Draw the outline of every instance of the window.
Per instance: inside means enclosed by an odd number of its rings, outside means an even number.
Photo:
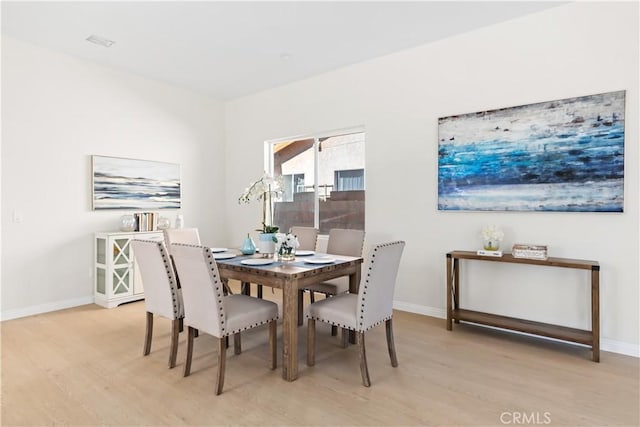
[[[351,132],[340,132],[310,137],[266,142],[267,169],[276,177],[282,177],[284,187],[282,196],[275,204],[274,222],[285,233],[292,225],[317,227],[323,235],[333,228],[364,229],[365,176],[364,153],[365,134],[361,130]]]
[[[305,191],[304,182],[304,174],[289,174],[285,175],[282,175],[283,179],[283,185],[284,187],[283,192],[282,201],[290,202],[293,201],[294,193],[299,193]]]
[[[364,169],[357,169],[355,170],[343,170],[335,171],[334,180],[334,188],[338,191],[345,191],[364,190]]]

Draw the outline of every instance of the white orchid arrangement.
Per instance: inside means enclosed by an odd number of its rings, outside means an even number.
[[[274,236],[274,240],[277,253],[282,254],[292,254],[293,250],[299,248],[299,242],[296,236],[292,234],[276,233]]]
[[[282,177],[275,178],[266,172],[265,172],[261,178],[256,181],[251,183],[244,191],[238,199],[238,203],[249,203],[253,200],[262,201],[262,229],[258,229],[264,233],[276,233],[280,227],[273,225],[274,209],[274,199],[278,197],[282,192],[283,185],[282,181]]]
[[[503,240],[504,236],[503,232],[500,228],[495,225],[488,225],[482,228],[481,234],[484,240],[490,240],[499,242]]]
[[[481,235],[484,241],[484,248],[487,250],[497,250],[499,247],[501,242],[504,237],[504,234],[500,228],[494,225],[489,225],[482,228]]]

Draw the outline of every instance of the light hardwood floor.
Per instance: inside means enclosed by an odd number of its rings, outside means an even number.
[[[281,359],[275,372],[267,368],[267,326],[243,333],[243,352],[239,357],[228,351],[224,391],[219,397],[214,394],[216,360],[214,340],[204,334],[196,339],[191,377],[182,378],[186,348],[185,333],[181,333],[177,368],[167,369],[170,322],[156,318],[151,355],[142,357],[145,317],[144,301],[109,309],[90,305],[1,323],[1,358],[2,370],[1,421],[3,426],[71,425],[75,426],[200,425],[359,425],[412,426],[416,425],[477,426],[526,425],[600,426],[604,425],[639,426],[639,359],[603,352],[600,364],[591,361],[588,349],[466,325],[455,325],[452,332],[446,331],[444,320],[396,311],[393,317],[399,368],[390,367],[383,325],[367,334],[367,350],[372,387],[361,386],[357,346],[342,349],[327,325],[317,324],[315,368],[305,366],[306,325],[300,329],[300,377],[290,384],[281,379]],[[281,296],[265,288],[265,297],[278,301]]]

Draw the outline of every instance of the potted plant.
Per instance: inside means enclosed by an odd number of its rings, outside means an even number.
[[[274,203],[276,199],[282,191],[282,184],[281,179],[274,178],[269,174],[265,172],[261,178],[256,181],[251,183],[244,191],[238,199],[238,203],[249,203],[254,200],[262,202],[262,227],[256,230],[261,232],[257,244],[257,248],[261,254],[271,254],[275,253],[275,238],[274,234],[279,230],[279,227],[273,224],[274,210]]]

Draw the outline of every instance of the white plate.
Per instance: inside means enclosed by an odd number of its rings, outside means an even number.
[[[319,257],[315,258],[310,258],[303,260],[307,263],[316,264],[327,264],[332,263],[336,261],[334,258],[322,257]]]
[[[236,255],[233,253],[224,252],[222,253],[214,253],[213,256],[214,259],[222,259],[220,260],[226,259],[230,259],[235,257]]]
[[[214,253],[226,252],[229,249],[227,248],[218,248],[212,247],[214,248],[210,248],[211,252]]]
[[[256,266],[272,264],[274,260],[270,258],[249,258],[251,259],[246,259],[241,261],[241,264],[248,265]]]
[[[314,251],[308,250],[299,250],[294,254],[297,256],[307,256],[314,255],[315,253]]]

